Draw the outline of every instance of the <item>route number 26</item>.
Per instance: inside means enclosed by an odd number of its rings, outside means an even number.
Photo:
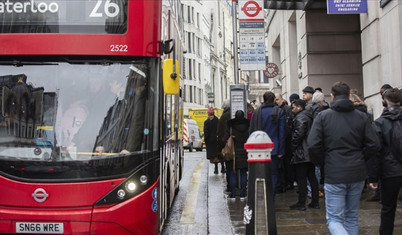
[[[120,10],[119,6],[115,3],[113,3],[109,0],[106,0],[104,4],[104,14],[108,17],[115,17],[119,14]],[[90,17],[103,17],[103,14],[101,9],[100,9],[103,2],[102,0],[97,0],[96,4],[89,16]]]

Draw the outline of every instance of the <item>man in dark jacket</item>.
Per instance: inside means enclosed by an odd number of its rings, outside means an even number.
[[[341,234],[358,235],[358,212],[361,195],[367,175],[365,160],[374,155],[380,148],[380,144],[367,116],[363,113],[354,109],[353,103],[349,100],[350,88],[346,83],[338,82],[332,86],[331,93],[331,108],[320,112],[314,120],[310,133],[307,140],[310,157],[315,164],[325,162],[325,174],[324,185],[326,205],[326,215],[328,227],[332,234]]]
[[[316,209],[320,209],[318,201],[319,201],[319,196],[318,187],[319,189],[318,181],[315,175],[315,166],[310,160],[310,159],[307,147],[307,139],[313,120],[312,114],[308,111],[304,109],[306,105],[304,100],[299,99],[292,102],[292,111],[295,115],[293,122],[293,128],[291,140],[291,146],[294,154],[293,155],[292,162],[295,166],[296,170],[296,176],[298,184],[298,202],[295,204],[290,206],[290,209],[303,211],[306,210],[305,204],[307,197],[307,178],[309,181],[311,186],[312,196],[312,202],[307,206]]]
[[[288,106],[280,93],[275,93],[275,102],[285,114],[286,124],[285,128],[286,136],[285,154],[283,157],[283,167],[279,169],[279,176],[277,184],[277,192],[283,192],[289,189],[293,189],[293,184],[295,180],[295,170],[293,166],[290,162],[292,157],[291,145],[292,125],[294,116],[292,112],[292,108],[289,105]]]
[[[285,116],[284,112],[274,103],[275,99],[275,94],[270,91],[264,93],[263,97],[264,103],[258,108],[254,112],[250,124],[249,134],[257,130],[261,130],[266,132],[274,144],[274,148],[271,153],[272,187],[275,195],[276,184],[278,176],[278,169],[281,164],[283,167],[283,162],[282,157],[285,153],[285,143],[286,139],[285,127],[286,123]]]
[[[381,205],[382,203],[381,215],[380,234],[393,234],[394,222],[398,196],[400,189],[402,186],[402,162],[398,161],[392,150],[393,142],[398,140],[394,139],[395,133],[397,131],[401,132],[401,129],[393,127],[393,123],[402,121],[402,111],[400,106],[401,96],[401,92],[396,88],[387,89],[383,94],[386,106],[382,114],[374,123],[374,127],[376,132],[380,138],[382,148],[374,158],[370,158],[368,163],[369,171],[369,178],[370,186],[375,190],[378,186],[378,180],[381,179]]]
[[[211,161],[210,162],[215,164],[214,173],[214,174],[218,174],[219,153],[217,150],[217,132],[219,119],[215,116],[213,107],[209,107],[207,112],[208,116],[206,120],[204,122],[204,138],[206,149],[206,153],[207,159]],[[224,165],[222,162],[222,169],[220,170],[224,171]]]

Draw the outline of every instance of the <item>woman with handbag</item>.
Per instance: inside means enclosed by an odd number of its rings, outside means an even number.
[[[248,168],[247,157],[247,153],[244,148],[244,144],[246,143],[249,136],[248,132],[249,126],[249,120],[245,118],[245,114],[242,110],[238,110],[235,114],[235,118],[228,121],[225,135],[224,140],[227,141],[232,134],[234,142],[234,151],[235,149],[234,159],[229,161],[229,165],[233,166],[231,170],[228,169],[227,172],[229,175],[230,190],[230,194],[229,198],[235,198],[236,194],[236,186],[238,183],[238,179],[237,174],[240,173],[240,199],[245,199],[247,191],[247,174]]]

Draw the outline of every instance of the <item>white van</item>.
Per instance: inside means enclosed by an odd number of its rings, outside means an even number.
[[[184,119],[183,124],[183,147],[191,152],[195,149],[198,151],[202,151],[203,144],[199,128],[196,121],[191,119]]]

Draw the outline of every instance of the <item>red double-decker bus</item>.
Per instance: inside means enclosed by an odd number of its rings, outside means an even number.
[[[175,11],[161,9],[170,6],[171,1],[164,5],[161,0],[0,0],[0,126],[0,224],[0,233],[79,234],[158,234],[178,188],[181,175],[183,151],[179,140],[182,115],[179,82],[179,63],[172,56],[181,54],[177,41],[174,48],[174,40],[166,40],[180,35],[171,22]]]

